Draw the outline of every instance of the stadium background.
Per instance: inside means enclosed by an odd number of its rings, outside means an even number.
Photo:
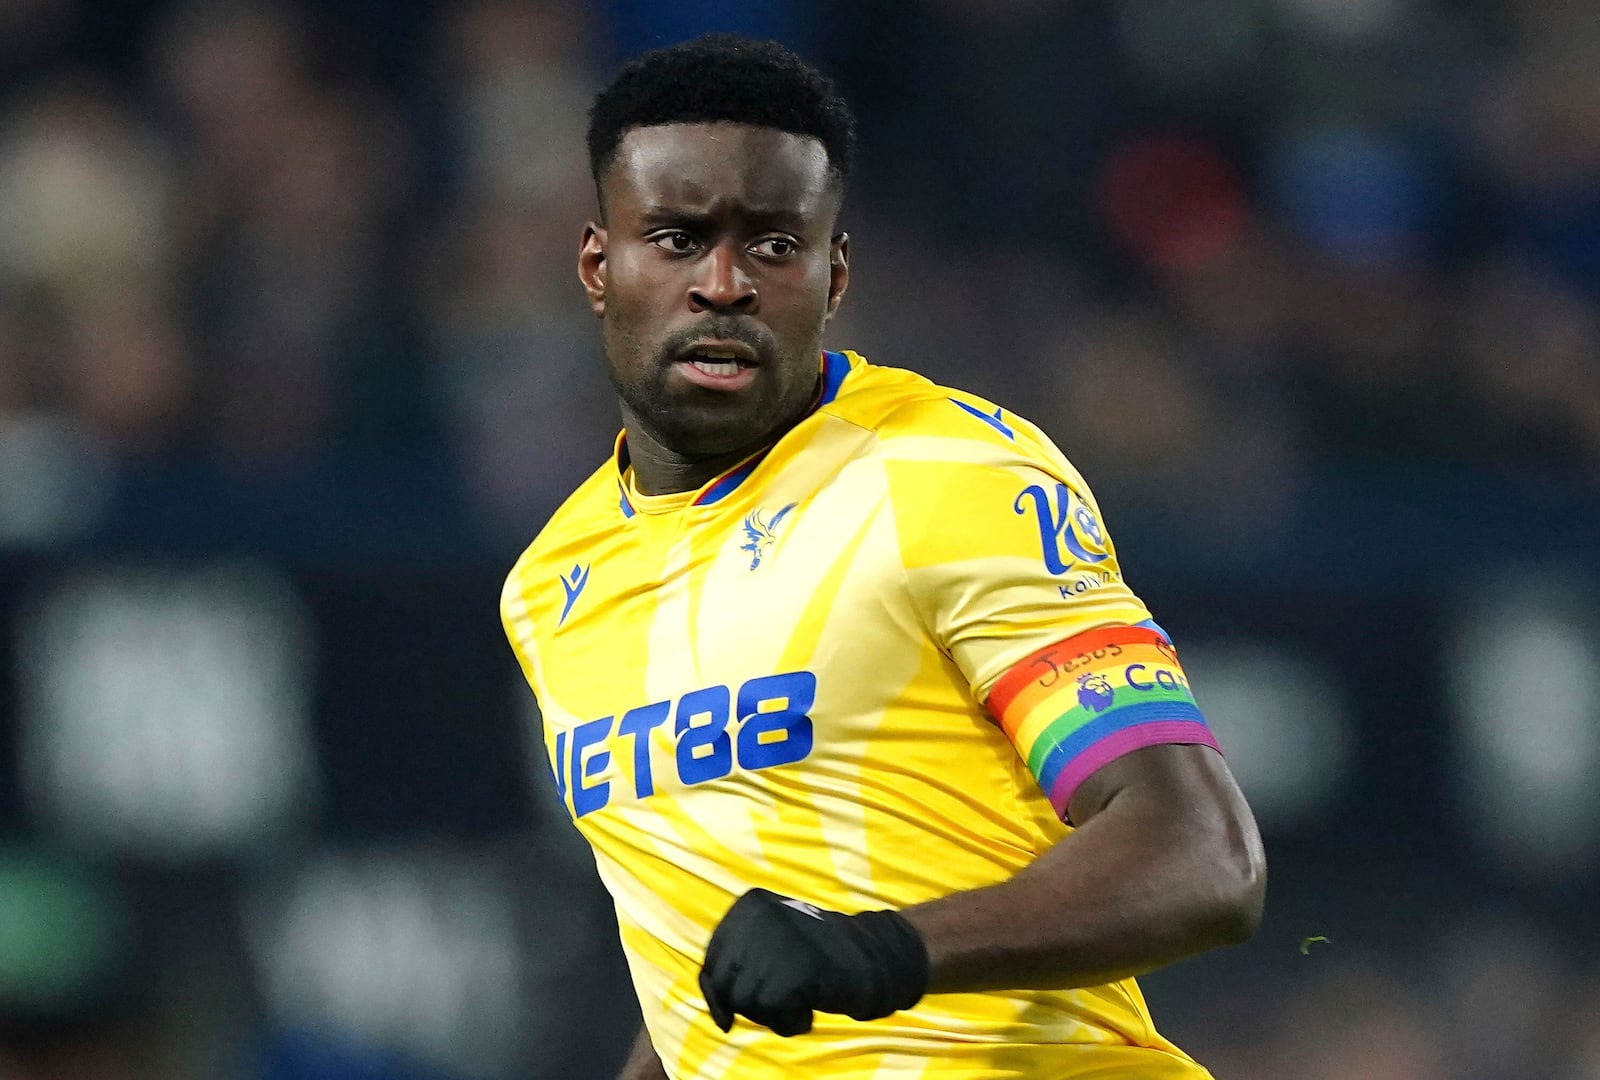
[[[1600,1071],[1600,250],[1600,8],[1578,3],[1392,0],[845,0],[811,3],[338,0],[310,3],[0,0],[0,1074],[8,1079],[480,1080],[608,1077],[636,1027],[605,901],[531,751],[536,717],[496,622],[500,576],[558,499],[608,451],[615,420],[572,262],[591,197],[581,140],[588,96],[624,56],[709,28],[779,36],[839,78],[864,122],[860,172],[847,209],[856,278],[829,342],[981,392],[1045,425],[1094,483],[1136,587],[1174,635],[1268,837],[1272,891],[1257,940],[1145,980],[1160,1024],[1228,1080],[1597,1080]]]

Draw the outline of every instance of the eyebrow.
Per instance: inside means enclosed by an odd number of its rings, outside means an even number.
[[[805,215],[792,209],[733,206],[724,211],[695,209],[657,205],[642,207],[639,217],[646,227],[677,225],[705,228],[715,225],[720,218],[731,214],[743,223],[761,228],[779,228],[798,232],[805,224]]]

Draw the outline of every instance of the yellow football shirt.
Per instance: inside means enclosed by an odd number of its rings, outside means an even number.
[[[829,1077],[865,1080],[1133,1077],[1205,1078],[1208,1074],[1157,1033],[1133,979],[1087,989],[927,995],[915,1008],[869,1023],[818,1012],[813,1032],[785,1040],[741,1018],[727,1035],[713,1025],[696,982],[710,932],[736,897],[755,885],[839,911],[897,908],[1005,880],[1070,831],[1062,819],[1072,791],[1093,769],[1140,745],[1211,742],[1170,644],[1127,585],[1087,485],[1052,443],[1033,425],[978,398],[848,353],[824,353],[818,407],[778,442],[695,492],[645,497],[632,487],[625,444],[567,500],[512,569],[501,599],[505,629],[542,708],[545,742],[560,792],[614,900],[621,938],[652,1042],[672,1079]]]

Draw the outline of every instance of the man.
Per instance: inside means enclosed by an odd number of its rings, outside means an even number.
[[[625,424],[613,456],[558,511],[511,572],[501,601],[505,627],[543,710],[546,743],[559,788],[611,894],[645,1022],[624,1078],[1205,1077],[1208,1073],[1156,1033],[1132,975],[1251,935],[1261,914],[1265,866],[1254,822],[1195,706],[1171,642],[1127,586],[1087,485],[1048,439],[1025,420],[978,398],[819,344],[848,284],[848,238],[835,229],[854,144],[851,116],[828,82],[778,46],[719,35],[649,54],[630,64],[595,101],[588,140],[601,217],[583,230],[578,273],[596,316]]]

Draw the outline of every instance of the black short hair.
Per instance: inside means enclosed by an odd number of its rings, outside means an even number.
[[[856,133],[854,116],[832,81],[780,44],[721,32],[642,54],[624,66],[613,81],[596,96],[591,111],[587,139],[591,170],[598,189],[624,135],[632,128],[680,123],[730,122],[765,127],[819,139],[827,153],[830,171],[842,188],[848,179],[855,151]]]

